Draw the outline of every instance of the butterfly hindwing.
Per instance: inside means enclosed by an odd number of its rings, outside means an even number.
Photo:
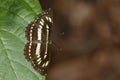
[[[51,13],[51,9],[48,10],[43,12],[39,15],[38,16],[35,20],[28,25],[28,27],[26,27],[26,36],[28,41],[25,47],[25,49],[24,54],[27,60],[30,61],[32,65],[38,72],[42,74],[46,74],[46,71],[48,67],[50,60],[49,42],[50,38],[50,31],[53,24],[52,19]]]

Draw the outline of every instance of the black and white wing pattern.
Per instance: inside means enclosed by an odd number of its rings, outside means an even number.
[[[24,50],[24,54],[27,60],[30,61],[35,70],[37,70],[40,74],[45,75],[46,75],[46,73],[48,66],[49,65],[51,56],[49,50],[49,46],[50,34],[51,28],[53,25],[52,13],[51,9],[44,11],[40,14],[39,14],[35,20],[28,25],[28,27],[26,27],[26,36],[28,41],[26,45]]]

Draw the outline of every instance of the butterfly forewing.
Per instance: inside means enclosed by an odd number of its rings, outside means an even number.
[[[51,9],[48,10],[43,12],[39,15],[38,16],[35,20],[28,25],[28,27],[26,27],[26,36],[28,41],[25,47],[25,49],[24,54],[27,60],[31,62],[32,66],[40,73],[42,74],[46,74],[46,71],[48,67],[50,60],[49,42],[50,38],[50,31],[53,24],[52,20]]]

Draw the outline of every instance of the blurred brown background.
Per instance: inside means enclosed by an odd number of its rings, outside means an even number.
[[[53,50],[51,63],[46,80],[120,80],[120,0],[40,0],[43,9],[45,10],[49,8],[52,8],[53,12],[53,16],[54,26],[52,29],[52,35],[51,37],[55,44],[59,46],[61,50],[57,51],[55,47]]]

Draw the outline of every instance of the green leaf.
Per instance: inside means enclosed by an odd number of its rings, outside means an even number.
[[[34,70],[30,63],[26,60],[23,53],[24,53],[24,47],[26,42],[25,33],[25,28],[36,16],[37,15],[42,11],[41,7],[38,0],[0,0],[0,80],[44,80],[44,77],[42,76]]]

